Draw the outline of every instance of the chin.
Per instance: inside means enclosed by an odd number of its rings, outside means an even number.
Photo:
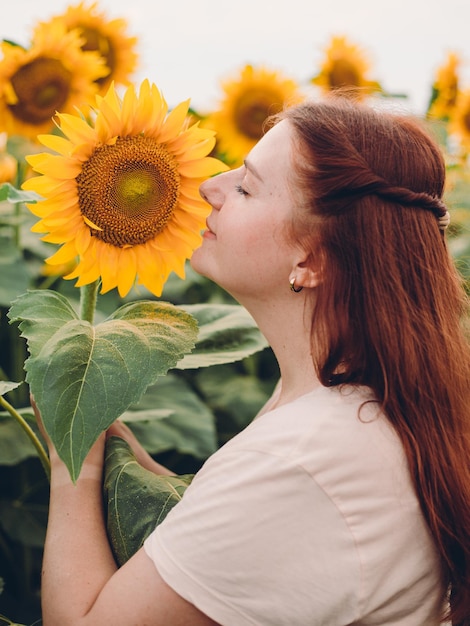
[[[202,247],[198,247],[193,253],[191,257],[189,262],[192,269],[199,274],[208,278],[210,278],[204,268],[207,263],[204,263],[204,254],[202,251]]]

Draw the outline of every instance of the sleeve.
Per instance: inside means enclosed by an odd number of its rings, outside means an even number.
[[[145,542],[144,548],[166,582],[179,594],[217,622],[225,626],[268,624],[272,626],[314,625],[354,622],[357,616],[360,579],[360,565],[351,532],[334,504],[312,478],[300,467],[274,455],[256,451],[231,450],[228,454],[215,454],[199,472],[181,500]]]

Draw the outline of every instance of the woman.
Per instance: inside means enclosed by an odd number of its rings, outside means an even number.
[[[470,623],[470,389],[470,350],[459,324],[467,303],[443,237],[448,215],[442,199],[445,169],[439,150],[417,122],[340,99],[301,104],[284,112],[248,156],[244,166],[206,181],[200,191],[212,207],[202,246],[192,255],[193,268],[222,286],[250,311],[274,350],[282,378],[272,398],[252,423],[207,460],[180,502],[134,556],[118,571],[111,555],[103,522],[101,492],[104,438],[92,448],[75,488],[53,449],[50,515],[45,551],[42,595],[45,626],[76,624],[151,625],[377,625],[436,626],[445,618],[450,588],[452,621],[460,626]],[[157,472],[168,472],[151,460],[123,425],[116,423],[108,432],[128,439],[142,463]]]

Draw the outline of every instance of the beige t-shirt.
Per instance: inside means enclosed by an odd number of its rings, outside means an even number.
[[[384,626],[437,626],[443,599],[440,564],[412,487],[403,451],[395,433],[374,402],[361,406],[370,397],[367,389],[320,387],[288,404],[262,414],[207,461],[174,509],[146,540],[144,548],[169,586],[207,615],[224,626],[343,626],[352,624]]]

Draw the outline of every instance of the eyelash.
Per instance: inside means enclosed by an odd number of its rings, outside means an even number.
[[[248,194],[248,192],[244,190],[242,186],[240,185],[236,185],[235,188],[235,190],[239,193],[244,196],[247,196]]]

